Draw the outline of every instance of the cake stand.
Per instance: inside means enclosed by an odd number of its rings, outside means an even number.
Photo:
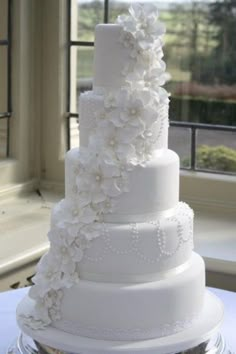
[[[35,342],[29,337],[21,333],[18,338],[8,349],[7,354],[73,354],[66,352],[62,351],[48,347],[43,346],[36,342]],[[206,341],[191,349],[176,353],[170,353],[173,354],[233,354],[231,351],[227,350],[223,337],[219,334],[215,335],[210,339]]]
[[[232,354],[226,347],[225,342],[219,332],[219,328],[223,319],[223,304],[215,295],[208,291],[206,291],[205,299],[202,313],[195,322],[192,327],[170,336],[154,339],[135,341],[112,341],[100,340],[72,335],[49,326],[44,330],[35,331],[23,325],[19,319],[21,314],[25,314],[29,307],[30,302],[28,297],[24,298],[17,309],[19,326],[24,334],[20,335],[15,345],[9,349],[8,354],[103,354],[206,354]]]

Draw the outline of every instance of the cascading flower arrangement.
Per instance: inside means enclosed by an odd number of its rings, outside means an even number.
[[[165,27],[158,19],[158,12],[155,6],[138,4],[131,7],[128,15],[119,16],[116,23],[121,26],[120,41],[123,46],[130,49],[130,59],[123,69],[122,73],[125,78],[125,85],[118,90],[103,93],[103,107],[96,115],[96,127],[90,136],[88,146],[79,150],[76,182],[78,192],[76,201],[71,202],[64,200],[57,204],[52,213],[52,228],[48,235],[50,242],[50,250],[39,262],[36,275],[33,279],[34,284],[30,290],[30,297],[35,300],[34,312],[24,316],[24,323],[34,329],[41,329],[53,322],[60,319],[60,306],[63,295],[63,289],[71,287],[79,281],[79,263],[82,259],[84,253],[94,239],[100,236],[104,214],[112,212],[115,206],[117,197],[129,190],[129,174],[136,165],[144,165],[153,155],[155,148],[155,143],[160,134],[153,129],[153,125],[159,118],[160,105],[168,101],[168,93],[161,87],[168,77],[165,71],[165,64],[162,59],[163,55],[162,47],[163,43],[162,38],[165,32]]]

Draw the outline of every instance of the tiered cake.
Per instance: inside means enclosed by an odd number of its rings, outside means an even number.
[[[80,117],[80,148],[69,151],[66,156],[65,179],[65,199],[56,205],[52,213],[50,235],[50,251],[40,260],[34,281],[35,285],[31,288],[28,296],[18,308],[18,321],[22,330],[43,343],[76,353],[112,353],[117,351],[115,343],[135,343],[141,345],[143,340],[148,347],[148,338],[162,345],[161,354],[170,349],[163,338],[178,338],[178,333],[190,333],[193,327],[200,327],[199,320],[206,311],[206,303],[211,295],[205,293],[205,271],[203,259],[193,252],[193,213],[187,204],[179,202],[179,157],[167,147],[169,94],[162,87],[166,80],[165,65],[163,61],[162,38],[165,30],[163,24],[159,22],[157,10],[152,6],[137,5],[131,8],[128,15],[118,17],[116,24],[105,24],[96,26],[93,91],[81,94],[79,103]],[[128,353],[136,353],[132,346],[127,349]],[[85,342],[95,347],[94,351],[88,346]]]

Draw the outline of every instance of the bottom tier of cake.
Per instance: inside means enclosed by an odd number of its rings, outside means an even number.
[[[49,326],[43,330],[33,330],[23,324],[22,320],[22,316],[27,313],[32,311],[33,302],[26,296],[18,306],[17,315],[18,323],[23,333],[30,337],[35,341],[47,347],[58,348],[51,353],[70,354],[146,354],[191,353],[213,353],[220,354],[227,353],[222,348],[221,343],[213,343],[215,349],[207,345],[208,350],[205,351],[205,346],[202,347],[201,343],[211,342],[211,338],[216,335],[222,322],[223,316],[223,305],[219,299],[207,290],[204,294],[204,302],[202,310],[197,320],[188,328],[175,334],[156,339],[152,339],[141,341],[107,341],[94,339],[73,335]],[[29,348],[27,342],[27,354]],[[38,353],[35,349],[33,352]],[[19,352],[24,354],[24,351]]]
[[[62,302],[61,313],[61,320],[52,323],[54,327],[69,333],[98,339],[119,340],[138,340],[162,337],[178,332],[190,326],[202,309],[204,296],[205,282],[205,268],[203,260],[199,255],[193,253],[190,261],[183,265],[183,269],[159,281],[132,284],[124,283],[119,284],[81,280],[77,285],[65,290]]]

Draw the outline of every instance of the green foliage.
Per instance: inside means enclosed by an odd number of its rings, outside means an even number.
[[[78,53],[78,57],[77,74],[77,79],[86,78],[92,78],[93,72],[92,74],[93,62],[93,48],[89,48],[85,47],[86,48],[80,48],[79,52]]]
[[[235,66],[236,58],[236,47],[235,52],[231,51],[219,53],[215,50],[208,58],[199,58],[199,62],[198,67],[195,68],[194,77],[196,81],[208,84],[223,84],[234,85],[236,82],[236,64]],[[236,22],[235,25],[236,27]]]
[[[236,83],[236,68],[235,64],[236,60],[236,4],[235,0],[225,0],[223,1],[216,1],[209,4],[209,17],[208,19],[209,25],[214,27],[215,31],[211,33],[211,37],[216,43],[215,48],[206,56],[202,55],[197,59],[199,64],[198,67],[194,67],[193,78],[200,82],[215,84],[227,84],[232,85]]]
[[[221,100],[213,100],[201,98],[181,97],[176,97],[172,96],[170,102],[170,109],[169,113],[170,117],[170,120],[183,121],[188,121],[200,123],[215,124],[232,125],[236,125],[236,102],[229,102]]]
[[[202,145],[197,149],[196,154],[197,168],[201,169],[230,172],[236,172],[236,150],[227,147],[222,145],[213,147],[206,145]],[[189,167],[190,163],[189,158],[184,158],[181,163],[183,167]]]

